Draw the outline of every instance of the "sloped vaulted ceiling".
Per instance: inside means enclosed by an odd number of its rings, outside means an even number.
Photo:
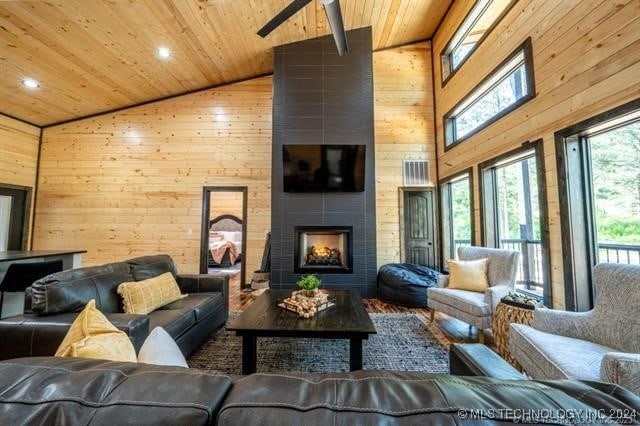
[[[0,112],[41,126],[181,93],[265,74],[272,72],[272,47],[330,33],[320,1],[314,1],[265,39],[255,35],[256,31],[287,4],[290,0],[95,0],[59,0],[55,1],[0,1]],[[431,36],[448,8],[451,0],[340,0],[347,30],[371,25],[373,30],[373,48],[377,50],[424,39]],[[36,79],[41,85],[37,90],[27,90],[20,82],[27,77]],[[168,60],[161,60],[155,55],[159,46],[166,46],[173,54]]]

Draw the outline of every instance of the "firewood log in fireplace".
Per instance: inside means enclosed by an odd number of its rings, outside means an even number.
[[[306,262],[307,265],[313,265],[338,266],[342,265],[341,254],[339,250],[335,248],[331,248],[324,246],[311,246],[308,251]]]

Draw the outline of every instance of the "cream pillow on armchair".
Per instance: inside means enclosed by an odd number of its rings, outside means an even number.
[[[447,288],[452,289],[459,289],[484,293],[489,286],[487,274],[489,258],[468,261],[454,260],[447,260],[447,264],[449,271],[449,282]]]

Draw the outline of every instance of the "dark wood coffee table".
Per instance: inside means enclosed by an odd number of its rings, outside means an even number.
[[[257,337],[285,337],[339,339],[350,339],[350,367],[351,371],[362,369],[362,340],[367,339],[370,334],[375,334],[376,330],[359,296],[351,291],[333,291],[329,293],[335,298],[335,306],[319,313],[314,318],[302,319],[296,314],[281,308],[277,306],[278,301],[290,295],[291,290],[277,290],[269,289],[262,294],[235,319],[227,328],[243,338],[242,361],[242,373],[246,375],[256,372],[257,348]]]

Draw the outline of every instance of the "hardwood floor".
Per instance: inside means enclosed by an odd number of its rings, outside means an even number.
[[[453,343],[466,342],[477,342],[477,332],[474,327],[471,336],[469,332],[469,326],[465,323],[441,313],[437,312],[433,325],[430,321],[430,310],[427,308],[409,308],[385,303],[377,299],[364,299],[363,301],[368,312],[371,313],[414,313],[424,322],[427,327],[442,344],[448,347]],[[230,280],[230,311],[237,311],[242,310],[252,303],[256,297],[250,292],[241,291],[238,275]],[[492,345],[491,334],[489,330],[486,334],[485,341],[488,345]]]

